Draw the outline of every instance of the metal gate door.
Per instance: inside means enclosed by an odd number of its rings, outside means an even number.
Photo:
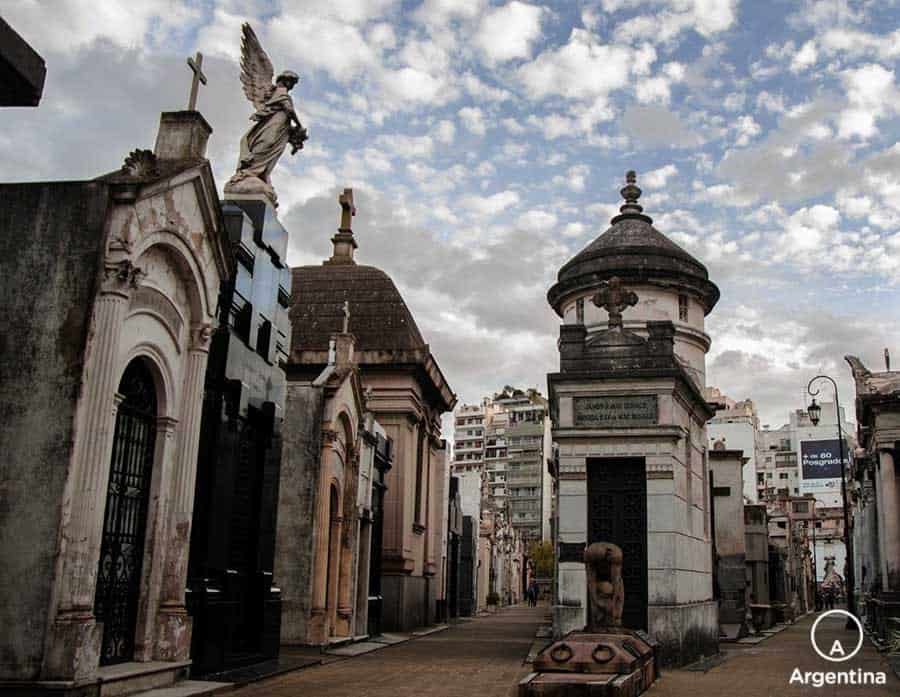
[[[139,358],[128,364],[119,386],[119,393],[125,396],[118,409],[115,428],[94,609],[97,620],[104,623],[100,664],[105,665],[133,660],[133,655],[147,512],[155,443],[157,410],[154,383],[148,368]]]
[[[632,629],[647,629],[648,584],[647,579],[647,539],[646,480],[644,458],[611,459],[590,459],[587,464],[588,480],[588,543],[599,542],[609,542],[617,545],[623,550],[623,566],[622,571],[625,598],[623,614],[623,626]]]

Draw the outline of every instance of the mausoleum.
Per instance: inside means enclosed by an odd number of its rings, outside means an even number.
[[[584,548],[595,541],[615,544],[623,551],[624,627],[648,632],[658,642],[661,664],[680,665],[717,650],[718,633],[717,604],[713,598],[711,534],[706,422],[714,413],[703,397],[706,354],[711,344],[703,323],[720,296],[703,264],[655,229],[638,202],[641,192],[631,171],[621,194],[626,199],[611,227],[560,269],[557,282],[548,292],[548,302],[562,319],[559,342],[560,369],[548,377],[554,443],[558,444],[558,587],[554,610],[554,632],[557,637],[586,625]]]

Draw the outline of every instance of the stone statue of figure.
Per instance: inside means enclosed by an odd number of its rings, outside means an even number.
[[[239,161],[236,173],[225,186],[226,193],[265,193],[276,203],[276,197],[270,181],[270,175],[289,142],[292,146],[292,155],[302,148],[307,135],[295,112],[289,93],[299,81],[299,76],[291,71],[284,71],[272,82],[274,71],[270,60],[249,24],[243,23],[242,30],[241,80],[244,92],[256,109],[251,118],[254,122],[241,140]]]
[[[623,552],[618,546],[610,543],[598,542],[587,547],[584,553],[584,559],[587,575],[588,607],[588,632],[597,633],[603,632],[607,628],[621,626],[624,601],[624,586],[622,578]]]

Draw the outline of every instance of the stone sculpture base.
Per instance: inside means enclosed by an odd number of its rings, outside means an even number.
[[[646,634],[618,627],[609,627],[599,632],[571,632],[539,653],[533,664],[534,672],[519,683],[518,697],[636,697],[649,688],[658,676],[655,643]]]

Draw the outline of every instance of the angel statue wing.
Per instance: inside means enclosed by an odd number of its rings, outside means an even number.
[[[258,111],[262,108],[274,89],[273,81],[274,73],[272,64],[249,23],[243,23],[242,28],[241,73],[240,77],[245,95]]]

